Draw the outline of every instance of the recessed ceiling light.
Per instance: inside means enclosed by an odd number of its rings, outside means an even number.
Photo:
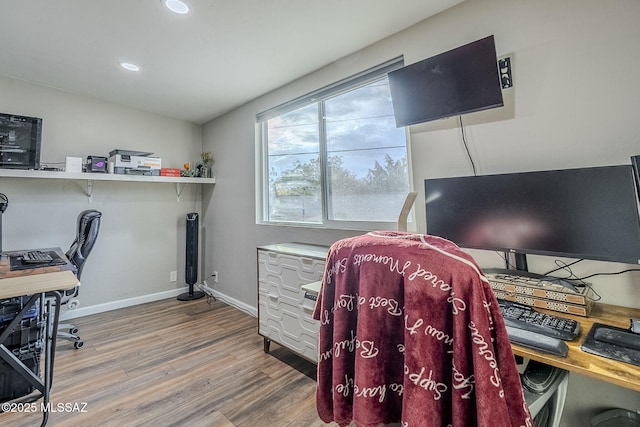
[[[123,68],[130,71],[139,71],[140,69],[140,67],[134,64],[127,62],[119,62],[119,65]]]
[[[188,13],[189,9],[189,7],[183,2],[179,0],[164,0],[164,2],[167,8],[173,12],[180,14],[184,14]]]

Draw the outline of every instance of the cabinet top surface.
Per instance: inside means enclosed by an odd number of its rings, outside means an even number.
[[[263,250],[280,253],[322,259],[326,259],[329,247],[320,245],[292,242],[290,243],[282,243],[259,246],[257,250]]]

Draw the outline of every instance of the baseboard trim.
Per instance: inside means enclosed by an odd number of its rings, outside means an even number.
[[[257,308],[240,301],[218,291],[214,290],[213,293],[215,297],[223,302],[236,308],[254,317],[258,318]]]
[[[175,297],[184,292],[188,292],[188,287],[182,288],[145,295],[121,300],[68,310],[61,313],[60,320],[65,321],[71,319],[105,312],[117,309],[128,307]],[[216,298],[254,317],[257,317],[257,309],[251,306],[218,291],[213,291]]]

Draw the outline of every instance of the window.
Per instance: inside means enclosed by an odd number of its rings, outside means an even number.
[[[275,223],[342,224],[396,222],[409,188],[406,133],[404,128],[396,128],[391,101],[387,72],[402,66],[402,60],[396,60],[258,115],[259,128],[261,132],[263,173],[262,182],[262,221]]]

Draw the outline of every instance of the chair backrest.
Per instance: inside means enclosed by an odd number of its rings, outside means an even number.
[[[486,420],[495,420],[495,425],[531,425],[508,335],[502,321],[500,309],[489,285],[475,261],[453,243],[438,237],[401,232],[379,231],[337,241],[331,247],[327,256],[323,280],[313,315],[319,323],[316,405],[319,416],[326,423],[336,421],[361,425],[384,425],[401,421],[403,425],[424,424],[427,416],[429,425],[487,425]]]
[[[85,210],[79,214],[77,224],[77,232],[76,237],[70,248],[66,253],[67,258],[76,266],[78,280],[80,278],[84,264],[92,249],[98,235],[102,213],[96,210]]]

